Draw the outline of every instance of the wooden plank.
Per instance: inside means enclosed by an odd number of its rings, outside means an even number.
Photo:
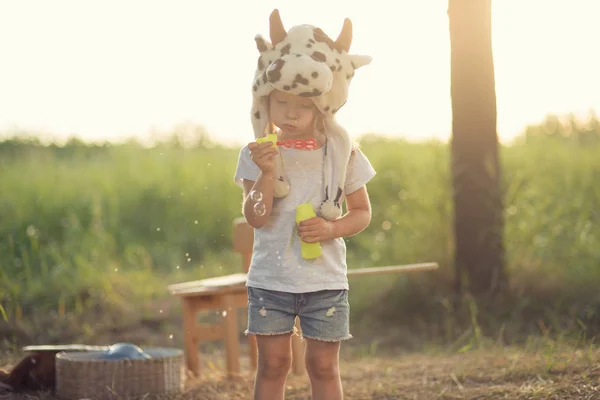
[[[191,303],[195,311],[206,310],[218,309],[221,305],[221,301],[220,296],[205,296],[201,294],[191,294],[187,296],[181,296],[182,299],[188,299]]]
[[[432,262],[430,263],[424,263],[403,265],[393,266],[377,267],[354,269],[348,269],[347,272],[348,277],[372,275],[388,274],[393,273],[401,273],[423,271],[434,270],[439,268],[437,263]]]
[[[240,371],[240,356],[238,334],[237,314],[235,304],[235,300],[233,295],[227,295],[223,297],[223,307],[226,314],[224,317],[224,325],[225,337],[224,337],[226,352],[226,358],[227,372],[229,377],[239,375]]]
[[[184,351],[186,362],[186,366],[193,376],[198,377],[200,374],[200,365],[197,344],[195,338],[196,326],[196,322],[195,320],[196,314],[192,304],[187,299],[182,299],[183,323],[184,346],[185,350]]]
[[[234,304],[237,308],[241,308],[246,309],[248,305],[248,297],[247,290],[243,291],[245,292],[239,293],[234,293]]]
[[[196,343],[198,343],[223,340],[225,334],[225,330],[223,324],[199,324],[194,331],[194,336]]]
[[[204,293],[189,293],[184,296],[181,296],[182,299],[188,299],[196,311],[205,310],[211,310],[223,308],[222,300],[225,295],[234,295],[234,303],[237,308],[246,308],[248,300],[246,287],[241,287],[240,290],[233,291],[231,290],[211,295],[207,295]]]
[[[236,286],[241,284],[245,284],[246,280],[246,273],[238,273],[229,275],[214,277],[201,280],[191,281],[169,285],[168,289],[172,294],[179,293],[184,293],[188,289],[204,288],[211,289],[215,288],[216,289],[232,286]]]
[[[190,296],[196,297],[203,294],[210,296],[225,294],[233,291],[244,290],[247,277],[246,273],[239,273],[221,277],[211,278],[204,280],[186,282],[168,286],[168,288],[172,295],[183,296],[181,297]],[[439,268],[438,263],[432,262],[422,263],[402,265],[353,269],[347,269],[347,277],[356,276],[375,275],[384,274],[414,272],[434,270]]]
[[[218,296],[229,293],[235,293],[247,291],[245,284],[239,284],[241,285],[222,287],[223,288],[203,287],[192,287],[184,289],[180,291],[175,291],[171,292],[171,295],[183,297],[189,296],[200,297],[205,297],[207,298],[211,297]]]

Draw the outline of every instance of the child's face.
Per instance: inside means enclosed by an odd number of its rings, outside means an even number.
[[[275,90],[270,96],[269,107],[269,111],[272,122],[286,135],[295,136],[302,136],[306,134],[313,134],[313,122],[317,112],[316,107],[311,99]]]

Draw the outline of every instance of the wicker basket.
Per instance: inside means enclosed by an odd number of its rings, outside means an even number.
[[[181,392],[182,388],[181,370],[182,370],[183,351],[177,349],[155,348],[145,348],[144,351],[153,357],[149,359],[102,360],[103,352],[88,352],[82,353],[64,352],[56,355],[56,394],[59,398],[71,400],[80,399],[110,400],[147,395],[177,394]]]

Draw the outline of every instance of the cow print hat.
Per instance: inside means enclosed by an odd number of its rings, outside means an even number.
[[[362,55],[352,55],[348,53],[352,39],[352,26],[349,19],[345,19],[342,30],[336,42],[329,38],[321,29],[311,25],[300,25],[292,27],[286,33],[277,8],[270,15],[270,43],[259,34],[255,38],[257,48],[260,53],[253,83],[253,99],[251,115],[255,138],[265,137],[270,127],[268,111],[268,96],[275,89],[295,95],[310,97],[323,116],[323,124],[327,142],[324,169],[325,188],[324,201],[320,208],[319,213],[322,217],[331,220],[339,218],[342,212],[341,207],[343,189],[345,184],[346,171],[352,148],[352,143],[346,130],[335,121],[335,113],[346,103],[349,84],[354,76],[355,70],[371,62],[371,57]],[[276,157],[276,178],[274,190],[275,197],[285,197],[289,192],[289,183],[283,178],[281,158]]]

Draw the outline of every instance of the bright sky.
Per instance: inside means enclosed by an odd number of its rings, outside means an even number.
[[[303,22],[317,25],[335,39],[346,16],[353,20],[354,34],[351,52],[372,55],[373,63],[358,70],[351,86],[349,100],[337,117],[353,136],[373,132],[417,139],[433,136],[447,139],[451,124],[447,0],[371,0],[352,3],[346,0],[261,1],[141,0],[56,1],[0,0],[0,131],[33,130],[62,138],[75,134],[87,140],[120,140],[127,136],[148,137],[151,130],[166,131],[183,122],[203,125],[215,141],[244,143],[253,139],[250,121],[251,83],[258,55],[253,38],[258,33],[268,38],[268,17],[273,8],[279,7],[286,28]],[[513,138],[527,123],[540,121],[548,113],[574,113],[586,116],[591,108],[600,113],[600,60],[598,56],[600,0],[495,0],[493,31],[499,117],[498,131],[502,140]]]

